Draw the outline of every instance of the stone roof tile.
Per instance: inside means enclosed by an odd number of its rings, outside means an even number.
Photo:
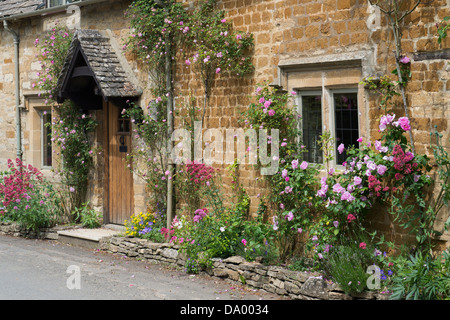
[[[68,74],[72,59],[75,59],[74,55],[79,46],[84,54],[97,82],[104,97],[135,97],[140,96],[141,90],[134,85],[127,76],[116,53],[110,43],[110,39],[96,30],[77,30],[74,36],[64,65],[62,69],[61,74],[58,80],[58,89],[61,90],[64,81]]]
[[[0,18],[11,16],[19,14],[32,12],[37,10],[39,5],[43,4],[43,0],[4,0],[2,1],[0,0]]]

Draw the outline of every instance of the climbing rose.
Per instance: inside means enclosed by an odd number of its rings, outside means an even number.
[[[308,165],[309,164],[305,161],[303,161],[300,166],[301,169],[303,170],[307,169]]]
[[[404,56],[400,58],[399,61],[400,62],[403,64],[408,64],[410,62],[410,58],[406,57],[408,56]]]
[[[389,114],[382,116],[380,120],[380,124],[379,127],[380,131],[384,131],[385,130],[387,125],[391,123],[392,123],[393,119],[394,121],[395,115],[392,115]]]
[[[401,117],[400,119],[399,117],[398,123],[403,130],[408,131],[412,128],[410,126],[409,119],[406,117]]]
[[[338,147],[339,154],[342,154],[344,150],[345,147],[344,144],[341,143]]]

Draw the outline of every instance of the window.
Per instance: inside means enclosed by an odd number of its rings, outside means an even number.
[[[359,136],[359,125],[358,94],[357,89],[347,89],[331,90],[322,91],[299,91],[298,98],[299,112],[301,115],[300,129],[302,134],[302,141],[307,152],[303,153],[304,160],[311,163],[323,163],[323,156],[319,141],[324,127],[322,123],[327,122],[325,116],[329,118],[329,130],[335,142],[334,148],[335,152],[334,157],[334,163],[340,165],[345,161],[346,157],[345,150],[341,155],[337,149],[342,142],[346,148],[352,145],[357,145]],[[325,105],[324,101],[330,101],[330,103]],[[324,110],[330,108],[326,115]],[[326,98],[324,94],[328,95]]]
[[[52,150],[51,131],[51,127],[50,129],[52,119],[50,110],[45,110],[40,112],[40,121],[41,143],[41,165],[43,168],[52,166]]]
[[[302,118],[301,125],[302,141],[308,151],[303,154],[305,161],[313,163],[323,163],[322,151],[320,150],[319,139],[322,134],[322,94],[320,90],[316,92],[302,92],[300,95],[300,111]]]
[[[48,7],[53,7],[62,6],[68,4],[69,4],[73,3],[78,2],[83,0],[49,0],[47,1]]]
[[[346,153],[345,151],[340,155],[336,148],[342,143],[346,148],[352,145],[358,145],[357,139],[359,138],[358,109],[357,90],[353,91],[337,91],[333,92],[333,100],[332,100],[334,112],[334,126],[336,158],[336,163],[340,165],[346,160]]]

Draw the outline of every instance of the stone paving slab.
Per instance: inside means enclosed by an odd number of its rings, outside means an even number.
[[[58,235],[61,236],[72,237],[77,238],[94,241],[99,241],[105,238],[110,237],[117,235],[121,233],[121,231],[107,228],[87,229],[79,228],[81,229],[74,229],[68,230],[58,231]]]

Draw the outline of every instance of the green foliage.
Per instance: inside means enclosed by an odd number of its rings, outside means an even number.
[[[324,270],[326,274],[330,275],[332,279],[338,283],[340,287],[346,294],[353,293],[360,293],[368,289],[366,284],[369,275],[366,271],[368,266],[372,264],[366,250],[361,248],[356,243],[352,246],[337,246],[332,249],[323,263]]]
[[[385,113],[391,110],[393,105],[392,99],[397,96],[400,96],[400,94],[396,89],[396,85],[389,76],[385,75],[379,78],[368,77],[359,82],[368,89],[373,92],[379,95],[380,99],[380,105],[383,109]]]
[[[90,207],[89,202],[85,202],[87,203],[83,203],[80,207],[75,208],[73,213],[76,221],[80,221],[80,222],[82,226],[83,227],[91,229],[98,228],[101,226],[102,218],[103,217],[101,212],[99,212],[94,209]]]
[[[93,165],[93,156],[95,152],[93,148],[92,135],[97,125],[91,115],[81,114],[80,109],[72,102],[68,100],[60,105],[55,104],[57,81],[64,63],[72,38],[72,32],[62,25],[57,25],[42,40],[36,39],[35,44],[40,50],[39,58],[42,64],[42,70],[39,74],[40,79],[36,85],[43,93],[46,104],[55,105],[53,109],[56,113],[51,124],[48,124],[52,134],[52,140],[59,148],[62,162],[57,172],[61,177],[64,188],[63,192],[68,200],[63,204],[67,215],[73,221],[72,211],[81,206],[86,194],[89,173]]]
[[[166,146],[168,128],[166,115],[164,111],[165,96],[153,99],[148,105],[145,113],[138,105],[131,103],[129,108],[122,110],[123,116],[132,119],[135,142],[135,147],[127,155],[127,160],[130,170],[144,181],[147,187],[151,190],[149,204],[152,209],[160,213],[165,212],[166,206],[167,175]]]
[[[438,32],[437,30],[438,36],[438,43],[440,44],[444,38],[445,39],[447,36],[447,32],[450,27],[450,23],[446,23],[450,20],[450,16],[446,16],[441,23],[441,24],[438,28]]]
[[[395,300],[399,299],[414,300],[441,300],[450,298],[450,255],[448,251],[444,251],[440,256],[433,257],[429,254],[425,254],[418,252],[407,260],[403,266],[399,268],[398,273],[393,279],[393,283],[392,287],[393,293],[389,298]]]
[[[42,71],[38,73],[39,81],[31,86],[35,87],[36,86],[42,90],[47,103],[54,99],[56,96],[56,86],[60,72],[65,61],[66,55],[72,40],[73,33],[64,25],[58,24],[41,39],[36,39],[34,44],[38,48],[40,53],[38,57],[41,64]]]

